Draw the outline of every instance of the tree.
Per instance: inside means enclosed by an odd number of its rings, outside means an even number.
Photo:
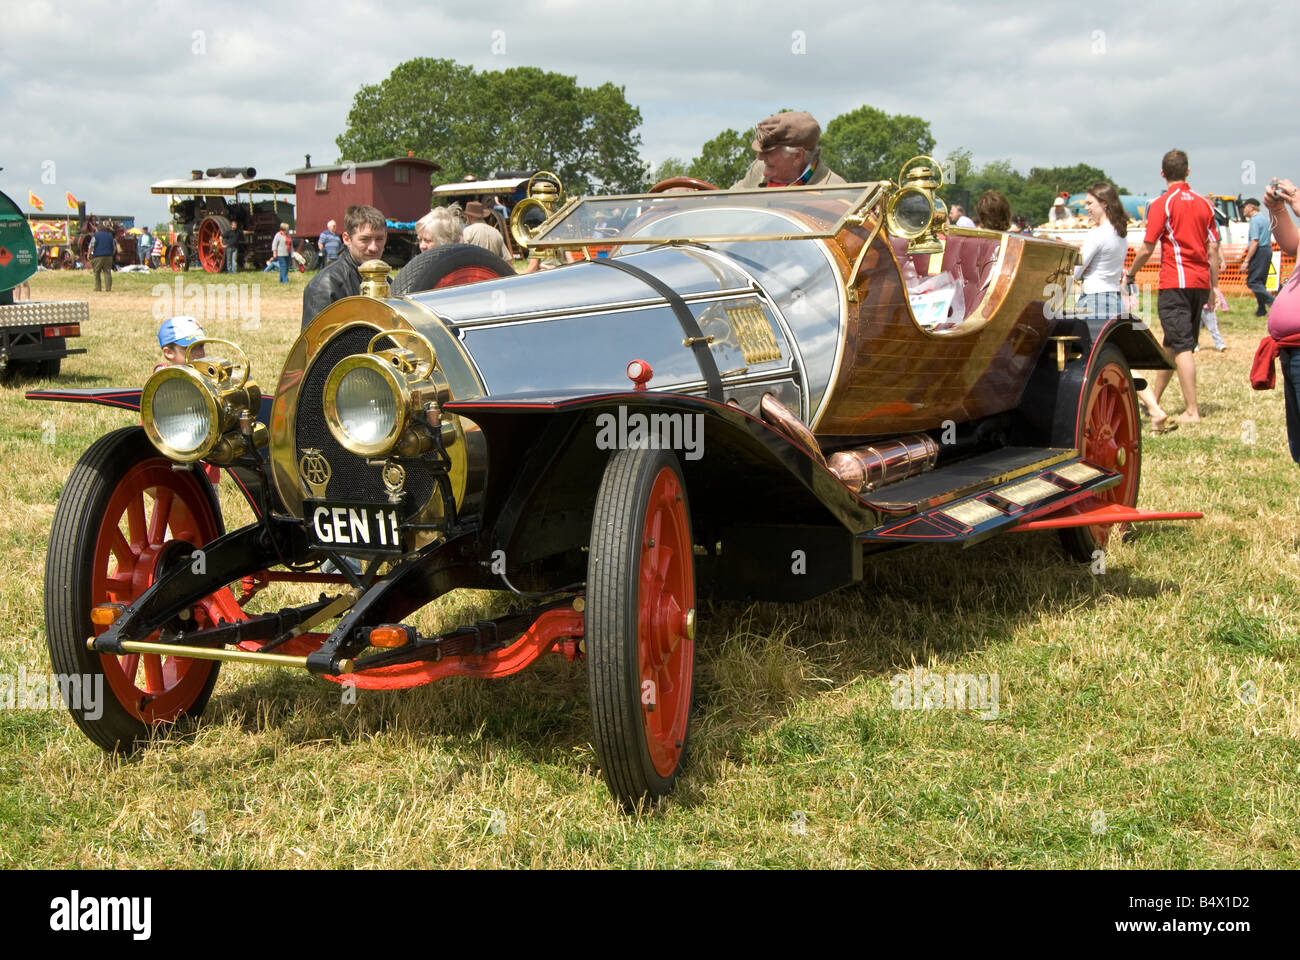
[[[890,115],[868,104],[834,118],[826,127],[821,143],[824,158],[833,170],[850,182],[895,179],[899,176],[901,166],[909,159],[918,155],[927,155],[933,150],[935,142],[928,122],[918,117],[902,114]]]
[[[728,128],[702,146],[700,156],[694,159],[689,168],[688,175],[709,182],[723,189],[727,189],[734,183],[743,178],[748,168],[755,158],[751,145],[754,138],[752,129],[744,133]]]
[[[647,188],[664,180],[676,177],[688,175],[688,164],[679,158],[670,156],[663,161],[650,175]]]
[[[950,154],[944,165],[946,186],[939,192],[947,203],[960,202],[967,204],[967,212],[972,214],[981,194],[991,189],[1002,193],[1008,200],[1013,216],[1024,216],[1031,224],[1045,221],[1055,197],[1061,192],[1076,193],[1085,191],[1092,183],[1111,179],[1101,170],[1084,163],[1066,167],[1032,168],[1027,177],[1014,168],[1010,159],[993,160],[976,170],[971,163],[969,150],[959,149]]]
[[[527,66],[481,73],[446,59],[417,58],[400,64],[383,82],[362,86],[354,98],[345,132],[335,140],[343,160],[363,161],[403,155],[409,150],[436,161],[444,168],[438,178],[449,181],[471,175],[483,177],[498,169],[547,169],[557,174],[571,193],[636,191],[647,173],[639,157],[641,112],[626,101],[623,88],[609,82],[593,88],[579,87],[575,78]]]

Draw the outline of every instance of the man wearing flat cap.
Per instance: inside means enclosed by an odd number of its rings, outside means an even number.
[[[731,189],[809,185],[832,185],[845,183],[844,179],[820,162],[820,126],[812,116],[805,112],[787,111],[767,118],[756,124],[756,137],[751,145],[758,155],[743,179],[734,184]]]

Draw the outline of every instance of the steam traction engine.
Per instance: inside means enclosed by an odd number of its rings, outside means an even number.
[[[242,237],[238,266],[260,268],[270,256],[271,242],[282,221],[294,226],[294,206],[285,198],[293,194],[293,185],[287,181],[256,177],[256,169],[223,167],[192,171],[190,178],[162,181],[151,185],[151,194],[173,196],[170,210],[177,229],[177,241],[167,253],[168,264],[174,269],[201,268],[210,274],[224,270],[226,246],[222,236],[234,224],[240,229]]]

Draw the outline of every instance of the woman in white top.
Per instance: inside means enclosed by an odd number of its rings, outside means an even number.
[[[1077,304],[1080,315],[1105,319],[1119,315],[1122,311],[1121,280],[1128,248],[1126,239],[1127,219],[1115,187],[1110,182],[1098,182],[1087,190],[1085,205],[1092,227],[1082,245],[1082,264],[1075,267],[1075,279],[1082,282],[1082,293]]]

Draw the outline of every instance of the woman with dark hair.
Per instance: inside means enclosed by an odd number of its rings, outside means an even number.
[[[977,212],[980,228],[1001,231],[1006,231],[1010,228],[1011,214],[1009,204],[1006,198],[997,191],[990,189],[981,195],[977,203]]]
[[[1127,232],[1127,218],[1115,188],[1110,182],[1099,182],[1089,186],[1085,199],[1085,207],[1092,226],[1082,245],[1080,265],[1075,267],[1075,280],[1082,283],[1082,292],[1077,305],[1080,312],[1088,316],[1102,318],[1114,317],[1122,312],[1121,281],[1128,245],[1125,239]]]

